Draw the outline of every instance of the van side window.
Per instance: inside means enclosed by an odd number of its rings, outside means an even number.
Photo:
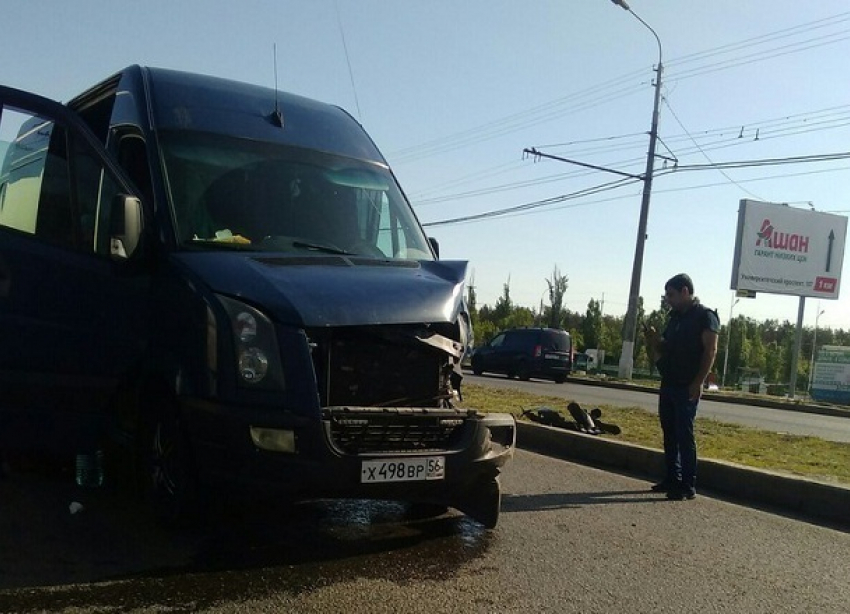
[[[2,192],[0,199],[0,225],[38,236],[48,242],[71,247],[77,242],[72,227],[73,221],[69,189],[67,142],[65,131],[51,122],[35,116],[4,110],[0,127],[3,134],[16,134],[6,146],[0,181]]]
[[[106,143],[109,132],[111,118],[116,99],[116,94],[115,89],[108,88],[93,99],[89,99],[74,108],[78,115],[88,126],[101,143]],[[117,81],[113,86],[117,88]]]
[[[413,229],[406,225],[407,221],[397,216],[397,209],[391,207],[387,193],[369,190],[361,190],[358,196],[359,223],[363,240],[370,244],[375,245],[385,256],[390,257],[408,259],[420,259],[430,256],[415,247],[415,241],[409,241],[409,237],[413,235]]]
[[[527,339],[529,339],[528,335],[520,331],[515,331],[517,332],[507,333],[505,347],[511,349],[520,349],[524,347]]]
[[[120,137],[117,156],[119,164],[126,172],[127,176],[140,191],[143,199],[150,201],[152,197],[152,182],[147,157],[147,149],[144,141],[139,135],[129,134]]]
[[[93,252],[95,247],[96,213],[99,199],[110,202],[118,186],[116,182],[101,182],[105,170],[87,143],[71,138],[63,126],[37,116],[4,108],[0,121],[0,139],[8,139],[9,143],[2,143],[3,161],[0,170],[0,225],[33,235],[44,242],[83,252]]]
[[[46,147],[37,147],[26,141],[44,140],[48,138],[52,124],[43,123],[42,130],[48,130],[47,134],[38,135],[39,125],[35,124],[28,128],[34,132],[30,135],[22,134],[15,137],[30,117],[9,109],[3,109],[0,118],[0,150],[3,160],[0,170],[0,226],[14,229],[31,234],[35,234],[38,205]]]
[[[392,256],[405,253],[407,247],[404,234],[399,232],[399,221],[394,211],[390,207],[385,193],[369,194],[364,190],[358,201],[370,203],[368,207],[359,207],[361,214],[360,225],[364,234],[373,228],[374,236],[365,238],[378,247],[384,255]]]

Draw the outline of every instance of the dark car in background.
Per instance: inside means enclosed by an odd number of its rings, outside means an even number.
[[[486,372],[506,374],[510,378],[517,377],[523,381],[534,377],[550,379],[562,384],[572,369],[572,347],[570,335],[565,330],[549,328],[516,328],[499,332],[492,340],[476,349],[472,357],[471,366],[476,376]]]

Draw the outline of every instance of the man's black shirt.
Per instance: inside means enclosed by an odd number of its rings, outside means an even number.
[[[662,337],[664,341],[664,349],[657,365],[662,376],[661,386],[688,386],[698,374],[703,353],[702,332],[707,329],[717,333],[720,327],[717,313],[696,301],[684,312],[672,311]]]

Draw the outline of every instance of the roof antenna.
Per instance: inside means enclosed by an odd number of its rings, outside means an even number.
[[[349,55],[347,47],[343,25],[337,1],[334,0],[334,4],[337,16],[338,24],[346,60],[357,112],[358,121],[362,121],[362,116],[360,108],[352,69]]]
[[[282,128],[284,125],[283,117],[279,107],[278,92],[278,73],[277,62],[276,43],[274,43],[273,48],[275,92],[275,104],[273,112],[269,115],[269,119],[273,125]]]

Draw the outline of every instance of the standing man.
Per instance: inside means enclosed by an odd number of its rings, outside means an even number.
[[[654,492],[666,492],[667,498],[672,500],[693,499],[696,495],[696,476],[697,454],[694,432],[694,422],[703,384],[711,369],[717,352],[719,321],[716,311],[703,307],[695,295],[691,278],[683,273],[670,278],[665,285],[665,299],[671,310],[666,328],[660,336],[654,328],[644,328],[651,359],[655,361],[662,377],[659,395],[659,416],[662,429],[666,471],[665,479],[651,487]]]

